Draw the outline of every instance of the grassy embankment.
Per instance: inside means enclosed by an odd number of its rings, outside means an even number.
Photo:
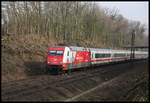
[[[6,82],[14,80],[17,80],[29,77],[30,76],[43,74],[44,62],[45,62],[48,49],[51,46],[63,44],[66,45],[80,46],[89,47],[96,47],[107,48],[109,47],[101,44],[103,43],[99,43],[95,41],[93,42],[85,40],[83,41],[77,41],[67,42],[60,40],[56,40],[52,37],[46,38],[48,37],[37,35],[32,34],[28,35],[21,35],[17,37],[13,36],[15,35],[10,35],[2,36],[2,47],[1,45],[2,51],[2,82]]]

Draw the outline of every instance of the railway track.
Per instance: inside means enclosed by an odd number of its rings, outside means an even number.
[[[2,89],[9,86],[10,87],[10,86],[13,86],[13,85],[16,86],[16,85],[21,85],[21,83],[24,83],[27,82],[28,84],[29,82],[35,81],[36,79],[39,79],[37,76],[33,76],[25,79],[16,80],[16,81],[10,81],[10,82],[2,82]],[[43,75],[39,77],[43,79],[50,79],[50,78],[56,78],[57,77],[60,78],[62,76],[58,75],[56,76],[56,75],[45,75],[44,76]],[[71,73],[71,75],[74,75],[75,73],[80,73],[80,72],[83,72],[80,68],[80,71],[76,71]],[[91,69],[87,69],[85,71],[90,71],[94,69],[97,69],[97,67]],[[104,65],[104,66],[107,66],[107,65]],[[113,65],[112,63],[111,65]],[[116,62],[115,65],[116,65]],[[46,77],[49,77],[49,78]],[[103,65],[102,65],[103,66]],[[108,65],[109,66],[109,65]]]
[[[89,75],[87,75],[87,74],[83,72],[84,73],[80,74],[82,76],[78,76],[80,75],[78,74],[75,76],[66,76],[68,77],[62,76],[56,76],[55,78],[51,79],[44,80],[40,78],[39,78],[40,80],[34,81],[35,80],[31,80],[29,81],[33,83],[31,84],[27,84],[27,80],[26,83],[19,85],[21,84],[17,85],[15,85],[11,86],[13,85],[3,88],[2,87],[2,91],[6,91],[4,92],[2,92],[3,97],[4,96],[6,96],[10,95],[8,96],[22,94],[22,93],[25,94],[25,93],[28,94],[28,93],[27,89],[28,90],[31,92],[31,89],[33,89],[32,91],[35,92],[37,92],[37,89],[42,89],[43,91],[43,89],[48,87],[52,87],[56,84],[61,83],[65,81],[70,81],[77,80],[87,77],[89,77]],[[94,71],[92,72],[97,72],[98,70]],[[49,84],[54,84],[50,86],[49,85]],[[78,78],[75,77],[77,76]],[[32,85],[33,84],[35,85]],[[47,86],[44,86],[45,85]]]
[[[2,100],[10,100],[14,98],[16,98],[28,96],[35,93],[39,93],[43,91],[45,91],[49,88],[59,87],[60,86],[66,84],[73,83],[74,81],[78,81],[83,79],[90,78],[97,76],[103,76],[107,74],[108,75],[113,73],[113,77],[110,77],[110,79],[111,79],[116,76],[128,70],[124,68],[112,68],[111,65],[108,65],[106,69],[105,66],[97,67],[93,69],[89,69],[82,71],[78,71],[70,73],[72,74],[66,75],[47,75],[43,76],[35,77],[28,79],[27,79],[20,81],[12,82],[9,84],[3,84],[2,87]],[[121,64],[119,65],[124,65],[122,64]]]

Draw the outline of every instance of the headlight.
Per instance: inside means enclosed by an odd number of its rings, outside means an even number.
[[[48,60],[48,65],[50,63]]]

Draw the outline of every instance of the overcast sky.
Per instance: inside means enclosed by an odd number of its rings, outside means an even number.
[[[118,8],[119,12],[119,14],[121,14],[126,18],[129,20],[135,20],[139,21],[143,24],[146,24],[148,26],[149,21],[148,16],[148,10],[149,12],[148,7],[148,2],[144,1],[142,2],[95,2],[98,3],[101,7],[105,7],[113,9],[114,8]]]

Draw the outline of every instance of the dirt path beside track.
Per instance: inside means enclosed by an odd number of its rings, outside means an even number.
[[[78,97],[79,98],[72,98],[67,100],[70,101],[129,101],[127,102],[132,101],[148,101],[148,69],[148,63],[144,63],[143,65],[136,65],[136,69],[134,69],[129,72],[127,72],[109,81],[102,84],[103,85],[96,86],[98,87],[90,92],[85,93],[85,94]],[[145,89],[147,89],[146,91],[143,91],[143,87]],[[142,89],[139,87],[142,86]],[[138,99],[137,97],[138,95]]]

